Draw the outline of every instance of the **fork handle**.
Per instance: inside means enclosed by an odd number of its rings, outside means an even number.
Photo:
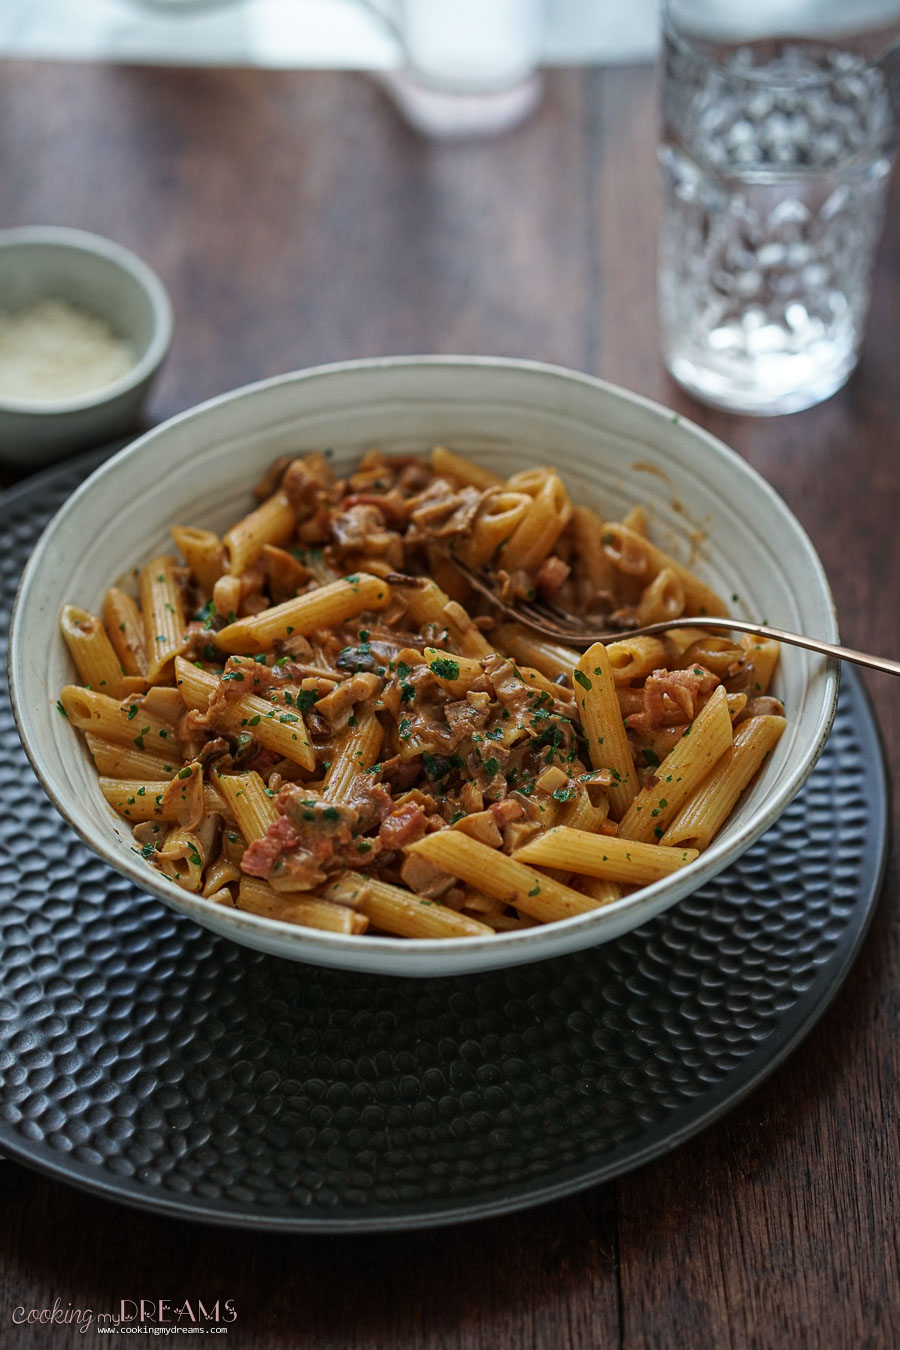
[[[775,640],[894,675],[900,675],[900,662],[771,627],[728,617],[692,616],[682,616],[675,619],[643,626],[637,631],[650,635],[678,627],[700,627],[707,630],[737,631]],[[627,637],[627,632],[616,635],[602,634],[601,641],[607,642]]]

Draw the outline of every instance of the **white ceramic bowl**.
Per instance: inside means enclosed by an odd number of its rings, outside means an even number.
[[[406,452],[444,442],[508,474],[530,465],[553,463],[579,500],[595,503],[612,518],[638,502],[648,504],[656,538],[687,561],[689,531],[701,531],[703,541],[690,563],[746,616],[833,641],[837,635],[834,611],[822,565],[802,528],[773,490],[733,452],[695,426],[650,402],[586,376],[535,363],[478,358],[435,357],[352,362],[279,377],[214,399],[149,432],[100,467],[53,518],[25,569],[11,625],[10,682],[20,736],[49,797],[82,838],[112,866],[171,907],[237,942],[286,957],[329,966],[417,976],[467,972],[532,961],[607,941],[647,921],[734,861],[782,811],[807,777],[825,742],[837,702],[836,664],[791,647],[783,651],[776,687],[787,707],[788,727],[761,775],[713,845],[691,867],[596,912],[538,928],[493,937],[442,941],[342,936],[305,929],[222,908],[180,890],[132,853],[129,830],[102,798],[82,738],[54,710],[59,688],[74,676],[56,621],[65,601],[97,611],[107,585],[168,545],[168,527],[179,521],[221,530],[249,507],[251,486],[276,456],[331,446],[336,467],[348,466],[365,446]]]
[[[117,335],[131,343],[136,361],[122,377],[98,389],[76,397],[37,401],[0,396],[0,460],[28,472],[87,445],[97,444],[134,429],[141,408],[168,350],[172,334],[172,312],[167,293],[157,275],[131,251],[102,236],[68,228],[35,226],[0,231],[0,309],[16,312],[46,298],[65,301],[105,321]]]

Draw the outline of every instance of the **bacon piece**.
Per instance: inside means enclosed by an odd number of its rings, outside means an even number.
[[[423,837],[427,831],[425,812],[420,804],[412,801],[394,810],[381,825],[379,833],[380,842],[388,849],[399,850]]]
[[[702,696],[708,693],[720,683],[719,677],[703,667],[697,666],[684,670],[671,671],[660,669],[652,672],[647,678],[643,691],[644,711],[629,715],[625,720],[626,727],[640,734],[646,734],[670,722],[670,713],[673,707],[681,714],[679,721],[691,722],[699,710],[698,703]]]
[[[524,815],[524,810],[520,802],[512,798],[507,798],[502,801],[494,803],[489,808],[497,825],[501,828],[510,823],[521,819]]]
[[[291,461],[283,475],[281,485],[301,521],[316,514],[326,500],[334,478],[323,456],[314,453]]]
[[[409,518],[409,509],[407,501],[397,489],[393,488],[390,492],[380,494],[364,491],[354,492],[344,497],[341,503],[342,511],[357,506],[373,506],[377,508],[386,523],[396,529],[404,528]]]
[[[465,534],[470,531],[482,504],[482,493],[471,485],[456,490],[448,480],[435,477],[426,489],[408,502],[410,526],[414,537],[446,538]]]
[[[346,804],[357,812],[358,820],[358,831],[364,833],[383,822],[390,814],[394,805],[393,799],[389,791],[381,784],[372,781],[372,775],[365,773],[358,773],[351,781]]]
[[[554,599],[571,573],[571,567],[556,555],[549,555],[542,563],[535,577],[535,589],[548,601]]]
[[[371,537],[383,535],[386,523],[381,511],[374,505],[358,505],[336,511],[332,516],[330,526],[331,537],[338,549],[344,551],[366,549]]]
[[[310,795],[310,790],[302,784],[288,783],[283,786],[276,800],[276,806],[287,818],[296,833],[296,842],[315,851],[325,838],[342,844],[348,842],[359,827],[359,814],[355,808]]]
[[[273,889],[282,892],[309,891],[322,884],[327,879],[322,861],[306,850],[298,848],[283,853],[269,873],[268,880]]]
[[[489,708],[486,706],[482,708],[475,706],[466,699],[446,704],[443,709],[444,717],[455,738],[454,749],[463,740],[482,731],[487,720]]]
[[[410,496],[421,492],[432,480],[432,471],[429,465],[419,457],[413,456],[392,457],[393,463],[404,462],[404,466],[397,478],[397,484],[399,488]]]
[[[394,792],[401,793],[412,787],[422,772],[422,758],[417,756],[409,760],[401,760],[399,755],[395,755],[382,763],[381,771],[383,780],[389,782]]]
[[[277,839],[271,837],[268,835],[252,842],[245,851],[240,863],[241,871],[248,875],[254,876],[266,879],[283,852],[283,847]]]

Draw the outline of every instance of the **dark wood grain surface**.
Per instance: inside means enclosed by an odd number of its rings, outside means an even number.
[[[808,530],[829,571],[849,644],[900,656],[900,181],[896,181],[862,366],[843,393],[811,412],[774,420],[740,419],[701,408],[672,385],[657,357],[654,282],[656,220],[654,80],[649,69],[553,72],[541,114],[520,131],[482,145],[434,145],[407,132],[365,75],[182,71],[0,63],[0,224],[60,223],[101,231],[136,249],[159,271],[174,298],[177,337],[148,413],[153,422],[236,384],[289,369],[341,358],[394,353],[487,353],[537,358],[596,373],[674,406],[735,446],[783,495]],[[9,1323],[15,1306],[111,1307],[120,1298],[233,1298],[239,1315],[226,1344],[262,1350],[291,1346],[489,1350],[493,1347],[758,1348],[862,1350],[896,1346],[900,1334],[898,1036],[900,1013],[900,879],[894,858],[875,923],[857,965],[830,1011],[786,1065],[725,1121],[637,1174],[543,1209],[470,1227],[376,1239],[279,1238],[201,1228],[136,1213],[74,1191],[11,1163],[0,1164],[0,1345],[23,1347],[82,1343],[76,1330],[28,1330]],[[868,680],[890,753],[900,739],[900,689],[886,676]]]

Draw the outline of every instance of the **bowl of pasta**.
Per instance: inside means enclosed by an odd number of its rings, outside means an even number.
[[[91,848],[145,891],[227,939],[289,959],[414,977],[469,972],[542,959],[612,939],[652,918],[737,859],[795,796],[823,747],[837,705],[837,667],[816,654],[704,628],[703,616],[729,614],[834,641],[837,626],[825,573],[803,529],[767,483],[720,442],[662,407],[584,375],[524,361],[435,357],[357,361],[282,376],[215,398],[151,431],[99,467],[50,522],[23,574],[10,631],[10,684],[20,736],[50,800]],[[615,641],[583,649],[548,640],[501,614],[469,587],[453,559],[482,570],[506,599],[534,596],[617,629]],[[679,615],[696,616],[696,625],[645,638],[629,636],[639,624]]]

